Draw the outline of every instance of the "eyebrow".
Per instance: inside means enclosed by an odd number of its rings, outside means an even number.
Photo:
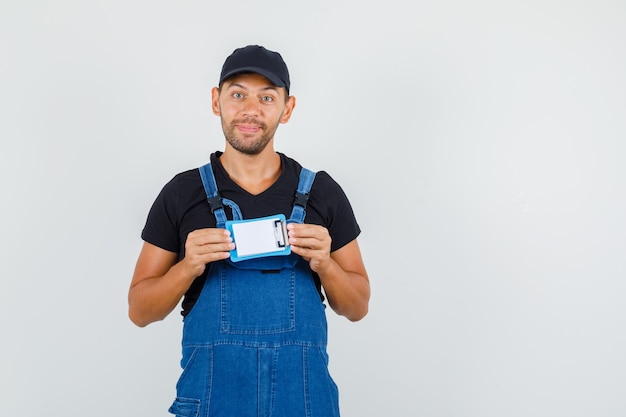
[[[230,88],[236,87],[249,91],[249,89],[243,85],[236,82],[234,82],[229,85],[228,85],[227,89],[232,89]],[[275,86],[271,84],[267,86],[260,89],[263,90],[270,90],[278,92],[278,87]]]

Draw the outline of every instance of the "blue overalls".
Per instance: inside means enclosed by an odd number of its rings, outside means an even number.
[[[177,397],[169,411],[179,417],[339,417],[338,394],[337,387],[328,373],[327,338],[327,325],[324,307],[307,262],[297,255],[291,254],[286,256],[275,256],[235,262],[227,260],[210,264],[207,279],[196,303],[184,320],[182,346],[182,374],[177,385]],[[220,198],[210,164],[206,164],[200,171],[211,209],[216,217],[218,227],[223,227],[226,220],[222,203],[232,207],[234,220],[242,220],[240,208],[232,201]],[[295,203],[289,222],[304,222],[306,202],[315,174],[303,168],[300,177]]]

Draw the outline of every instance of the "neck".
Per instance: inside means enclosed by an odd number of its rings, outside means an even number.
[[[279,177],[281,173],[281,163],[280,156],[269,146],[259,154],[255,155],[248,155],[235,150],[227,145],[225,151],[220,157],[220,161],[223,167],[233,181],[242,188],[251,194],[256,195],[261,193],[271,186]]]

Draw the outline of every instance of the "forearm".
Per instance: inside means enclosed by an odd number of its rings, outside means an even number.
[[[177,305],[190,286],[194,279],[183,269],[180,263],[171,267],[165,275],[143,279],[130,288],[128,297],[129,307],[129,316],[132,322],[138,326],[143,327],[155,321],[163,320]]]
[[[331,239],[327,229],[321,226],[306,224],[293,224],[288,224],[289,240],[292,251],[307,260],[312,270],[318,274],[331,308],[338,314],[343,315],[353,322],[361,319],[367,314],[370,295],[369,279],[363,262],[357,240],[355,239],[334,251],[330,253]]]
[[[367,314],[370,296],[370,288],[369,281],[365,273],[350,272],[343,270],[337,262],[331,261],[328,269],[323,273],[319,275],[325,293],[330,306],[338,314],[344,316],[352,321],[357,321],[362,319]]]
[[[197,229],[188,234],[185,246],[185,257],[177,263],[178,254],[145,242],[138,259],[128,296],[129,306],[129,318],[137,325],[143,327],[155,321],[164,319],[176,306],[196,278],[202,274],[209,263],[228,258],[230,249],[234,248],[229,232],[224,229]]]

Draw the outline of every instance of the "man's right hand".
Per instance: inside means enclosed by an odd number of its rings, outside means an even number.
[[[230,251],[235,248],[235,246],[228,230],[215,228],[207,228],[203,229],[198,229],[193,231],[188,234],[185,246],[185,257],[181,262],[189,276],[194,278],[199,276],[204,272],[206,265],[211,262],[227,259],[230,255]]]
[[[228,258],[230,252],[235,246],[229,233],[226,229],[209,228],[196,230],[188,234],[185,246],[185,257],[177,263],[178,256],[177,252],[171,252],[144,241],[137,263],[129,291],[129,315],[132,321],[139,326],[144,326],[152,322],[165,318],[175,307],[195,279],[203,273],[208,263]]]

